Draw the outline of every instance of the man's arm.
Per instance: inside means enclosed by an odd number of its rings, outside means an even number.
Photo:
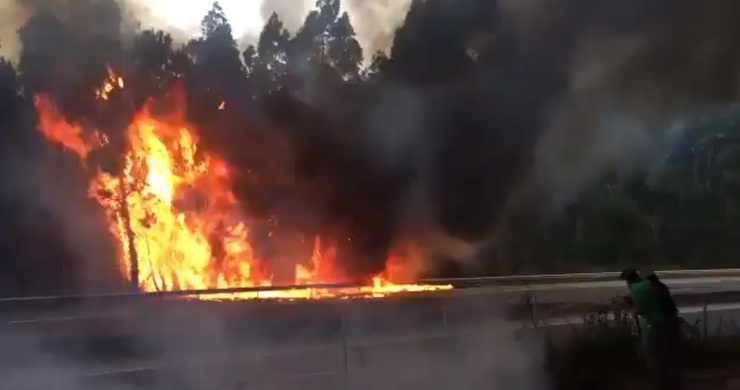
[[[616,310],[619,310],[639,315],[639,310],[638,310],[632,297],[630,296],[617,296],[612,300],[612,304]]]
[[[635,283],[628,286],[630,293],[630,298],[632,302],[632,305],[637,315],[638,314],[643,314],[642,311],[644,310],[652,292],[651,285],[649,282],[642,281],[642,282]]]

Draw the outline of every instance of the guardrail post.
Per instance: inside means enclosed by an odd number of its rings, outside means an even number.
[[[703,333],[705,340],[708,336],[708,302],[706,297],[705,296],[702,311]]]
[[[445,304],[442,309],[442,322],[443,328],[446,328],[447,326],[447,305]]]
[[[347,312],[347,305],[342,305],[341,316],[341,338],[342,348],[343,370],[345,390],[349,390],[351,381],[350,381],[349,358],[349,334]]]
[[[538,313],[537,303],[537,299],[536,295],[532,295],[530,298],[531,310],[531,316],[533,325],[536,330],[539,326]]]

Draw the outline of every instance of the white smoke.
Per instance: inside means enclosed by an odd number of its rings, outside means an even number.
[[[356,38],[363,48],[366,58],[371,58],[373,53],[379,50],[386,51],[390,49],[396,28],[403,22],[410,5],[411,0],[344,0],[341,5],[348,14],[356,32]],[[267,20],[274,11],[278,14],[288,30],[294,33],[302,24],[307,14],[314,8],[315,0],[261,0],[262,20]]]
[[[213,0],[189,0],[185,6],[182,1],[166,0],[118,0],[128,18],[137,21],[141,28],[150,28],[161,29],[170,33],[181,43],[198,33],[201,20],[212,5]],[[264,23],[273,12],[277,12],[288,30],[294,33],[302,24],[306,16],[314,7],[315,2],[311,0],[219,0],[232,25],[236,38],[242,46],[256,43]],[[395,30],[403,20],[410,4],[410,0],[345,0],[342,5],[348,13],[355,28],[358,40],[364,49],[367,59],[378,50],[388,50]],[[22,0],[0,0],[0,55],[15,61],[20,53],[20,44],[17,32],[32,12],[22,5]]]
[[[0,56],[11,59],[17,59],[20,53],[20,42],[18,38],[17,31],[26,22],[27,15],[24,9],[14,0],[0,0]]]
[[[183,301],[157,301],[107,305],[104,311],[98,306],[63,311],[72,316],[98,315],[98,319],[60,333],[55,330],[65,329],[64,322],[49,322],[42,328],[30,323],[5,326],[0,333],[0,343],[7,347],[0,351],[0,374],[5,388],[17,390],[57,389],[76,390],[250,389],[254,388],[319,390],[335,388],[352,390],[426,388],[434,390],[502,388],[516,390],[547,390],[538,337],[517,338],[513,333],[518,325],[499,321],[470,328],[453,326],[435,331],[423,331],[408,324],[429,323],[389,301],[382,314],[362,303],[326,304],[318,316],[316,307],[285,306],[271,309],[281,309],[288,323],[265,318],[266,311],[244,303],[214,305]],[[402,328],[382,336],[370,329],[380,323],[397,325]],[[109,358],[116,351],[134,351],[135,359]],[[338,312],[344,312],[347,328],[342,332],[335,321]],[[286,333],[279,341],[275,337],[276,325]],[[335,330],[327,334],[327,325]]]

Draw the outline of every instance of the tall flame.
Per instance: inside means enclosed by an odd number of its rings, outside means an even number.
[[[105,209],[112,234],[117,238],[120,250],[120,268],[123,276],[130,279],[133,264],[137,265],[139,286],[144,291],[195,290],[268,286],[273,284],[269,268],[263,260],[257,257],[250,240],[249,219],[231,190],[231,172],[229,166],[217,156],[198,149],[198,139],[192,127],[179,116],[155,118],[146,107],[134,117],[127,130],[122,173],[115,175],[99,170],[92,180],[89,194]],[[39,129],[46,138],[74,152],[85,162],[92,150],[105,146],[107,140],[96,131],[87,137],[81,127],[64,120],[49,96],[39,94],[34,101],[40,117]],[[388,282],[384,275],[376,275],[371,286],[336,290],[308,288],[295,288],[291,290],[239,293],[201,297],[214,299],[229,298],[312,298],[342,295],[381,296],[394,292],[448,289],[452,286],[396,285]],[[304,285],[336,282],[336,249],[316,237],[311,259],[295,259],[295,285]],[[125,88],[123,78],[109,70],[108,76],[96,93],[98,100],[107,101],[115,91]],[[389,263],[396,270],[403,261],[393,257]]]

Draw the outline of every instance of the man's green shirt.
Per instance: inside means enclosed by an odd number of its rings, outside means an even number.
[[[630,284],[628,286],[631,297],[640,313],[641,313],[646,323],[647,327],[651,327],[657,322],[662,320],[659,303],[655,294],[652,289],[651,283],[647,279],[639,282]]]

